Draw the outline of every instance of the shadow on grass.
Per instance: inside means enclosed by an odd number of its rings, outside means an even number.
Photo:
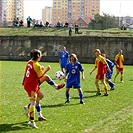
[[[19,123],[7,124],[0,124],[0,131],[1,133],[4,132],[15,131],[19,130],[23,130],[30,129],[27,124],[27,122],[23,122]]]
[[[43,105],[40,107],[45,108],[53,108],[65,106],[69,106],[78,105],[80,103],[71,104],[73,103],[64,104],[66,103],[59,103],[61,104],[49,105]]]

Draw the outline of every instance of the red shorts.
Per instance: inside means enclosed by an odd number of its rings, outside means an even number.
[[[36,99],[37,97],[37,95],[40,89],[37,87],[35,89],[25,88],[26,92],[27,92],[30,99]]]
[[[117,72],[123,72],[123,69],[125,68],[122,68],[116,67]]]
[[[98,80],[103,80],[104,78],[104,74],[97,74],[95,78]]]

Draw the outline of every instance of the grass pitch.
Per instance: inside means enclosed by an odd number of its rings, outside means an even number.
[[[47,133],[107,133],[132,133],[132,102],[133,74],[133,66],[125,66],[124,75],[124,79],[125,83],[119,83],[120,76],[119,74],[116,81],[115,90],[113,91],[109,91],[109,97],[99,96],[95,97],[96,89],[94,84],[95,72],[90,76],[89,73],[92,68],[93,68],[94,64],[83,64],[85,71],[85,81],[81,81],[82,89],[83,89],[85,105],[79,104],[78,90],[72,89],[70,90],[71,102],[68,104],[64,104],[65,100],[65,88],[57,91],[52,87],[45,82],[41,85],[41,89],[44,94],[44,98],[41,102],[43,115],[49,120],[41,122],[36,121],[36,123],[39,128],[35,130],[27,125],[28,119],[25,115],[23,107],[29,103],[29,98],[28,100],[27,94],[21,85],[25,66],[27,62],[9,61],[0,61],[0,105],[0,132],[3,133],[7,132],[12,133]],[[40,62],[40,64],[46,66],[49,64],[51,65],[51,70],[47,73],[54,79],[54,75],[56,71],[60,70],[58,63]],[[54,80],[55,82],[60,83],[64,82],[63,80],[59,81],[58,80]],[[103,86],[100,85],[102,90],[102,94],[104,93]],[[37,121],[37,114],[36,119]],[[115,69],[114,72],[115,75]]]

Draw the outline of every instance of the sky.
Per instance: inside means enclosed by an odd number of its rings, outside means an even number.
[[[100,14],[105,13],[110,14],[108,15],[121,16],[132,16],[133,18],[133,0],[101,0],[100,5]],[[43,8],[44,10],[45,6],[52,6],[52,0],[24,0],[24,18],[26,22],[26,18],[29,16],[33,19],[42,19],[42,10]]]

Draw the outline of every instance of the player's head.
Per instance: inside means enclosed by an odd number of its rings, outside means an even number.
[[[74,61],[74,62],[78,61],[78,59],[76,55],[77,54],[72,53],[70,56],[70,61]]]
[[[42,56],[42,55],[41,51],[37,49],[33,49],[33,51],[32,49],[30,55],[32,59],[36,61],[38,58],[40,60]]]
[[[64,45],[62,48],[63,51],[66,51],[66,47]]]
[[[102,54],[103,57],[106,58],[106,54]]]
[[[95,49],[94,53],[96,57],[97,56],[102,54],[101,53],[100,49]]]
[[[124,52],[123,51],[122,49],[119,49],[118,52],[120,55]]]

